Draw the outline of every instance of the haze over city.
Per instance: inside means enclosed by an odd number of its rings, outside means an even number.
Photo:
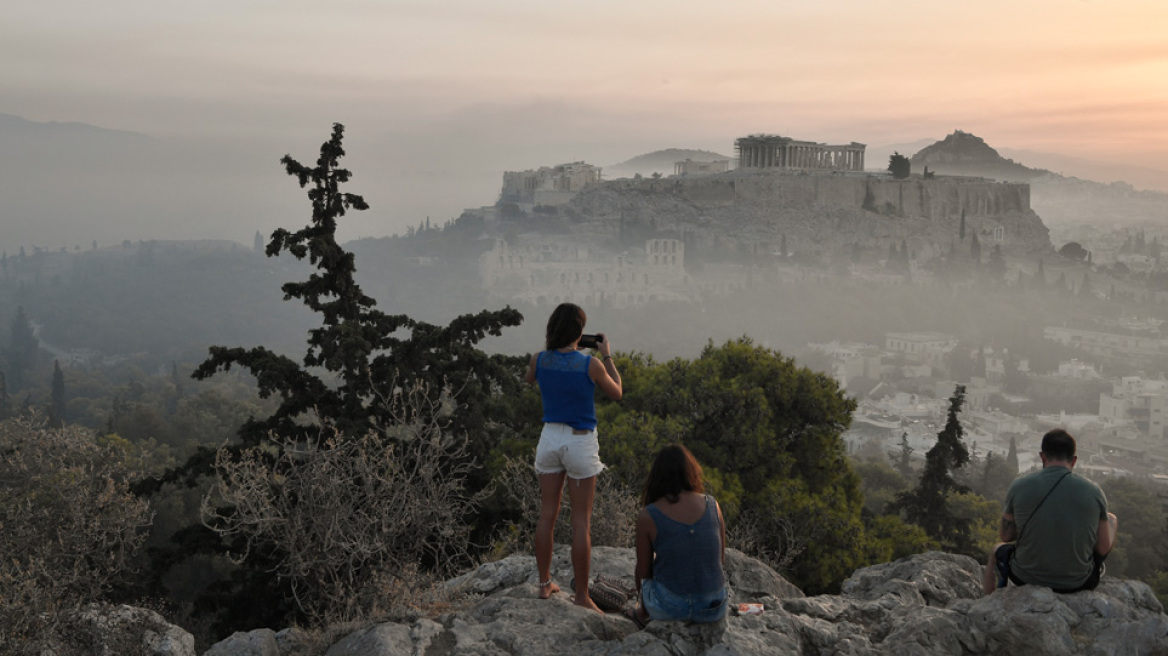
[[[810,3],[593,2],[583,5],[525,2],[206,2],[181,4],[118,0],[99,4],[56,0],[40,3],[6,3],[0,10],[0,112],[35,122],[75,122],[147,136],[142,140],[112,138],[88,161],[20,150],[0,164],[3,219],[9,240],[49,247],[149,238],[226,238],[247,242],[257,228],[267,233],[296,207],[276,162],[281,154],[313,152],[334,120],[349,127],[349,166],[374,209],[341,226],[344,238],[394,234],[427,218],[444,222],[468,208],[495,202],[501,172],[581,160],[604,167],[659,148],[682,147],[731,154],[735,137],[763,131],[828,143],[864,142],[872,147],[940,138],[957,128],[979,135],[995,146],[1163,170],[1168,159],[1167,39],[1168,6],[1153,0],[993,2],[965,5],[919,1]],[[37,173],[52,168],[51,183]]]

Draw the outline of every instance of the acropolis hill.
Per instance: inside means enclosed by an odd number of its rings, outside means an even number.
[[[908,245],[916,262],[925,262],[975,234],[984,248],[1019,254],[1050,249],[1048,231],[1030,205],[1030,186],[1022,182],[998,182],[985,177],[924,175],[923,166],[903,180],[882,171],[865,171],[865,144],[827,145],[764,134],[739,138],[734,145],[738,153],[734,169],[727,172],[729,162],[678,162],[673,175],[602,180],[600,169],[580,162],[523,173],[508,173],[501,202],[515,202],[529,211],[540,205],[572,220],[573,232],[600,237],[633,233],[683,239],[690,248],[757,253],[778,253],[785,240],[788,252],[831,257],[860,248],[887,249],[891,243]]]

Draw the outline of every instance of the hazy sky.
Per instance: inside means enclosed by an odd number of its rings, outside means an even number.
[[[974,2],[899,0],[730,0],[726,2],[663,0],[564,2],[504,0],[451,1],[151,0],[0,2],[0,111],[39,121],[78,121],[165,138],[254,140],[309,157],[335,120],[347,124],[351,139],[388,157],[385,174],[431,175],[526,168],[580,159],[605,166],[660,147],[698,147],[732,155],[734,137],[765,131],[822,142],[898,143],[966,129],[998,147],[1033,149],[1167,168],[1168,157],[1168,3],[1163,0],[981,0]]]

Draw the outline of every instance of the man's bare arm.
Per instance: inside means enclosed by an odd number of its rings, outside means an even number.
[[[1012,514],[1004,513],[1001,518],[999,533],[1000,541],[1007,542],[1012,542],[1017,539],[1018,529]]]
[[[1108,513],[1108,518],[1099,522],[1095,553],[1102,555],[1107,555],[1115,546],[1117,535],[1117,516],[1113,513]]]

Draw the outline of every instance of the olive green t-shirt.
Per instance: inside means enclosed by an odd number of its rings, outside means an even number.
[[[1061,466],[1048,466],[1041,470],[1016,479],[1010,487],[1006,497],[1005,512],[1013,515],[1020,534],[1011,567],[1012,572],[1020,579],[1030,584],[1059,589],[1073,589],[1083,584],[1091,574],[1099,522],[1107,519],[1108,513],[1106,498],[1099,486]],[[1043,502],[1043,498],[1063,476],[1067,476]]]

